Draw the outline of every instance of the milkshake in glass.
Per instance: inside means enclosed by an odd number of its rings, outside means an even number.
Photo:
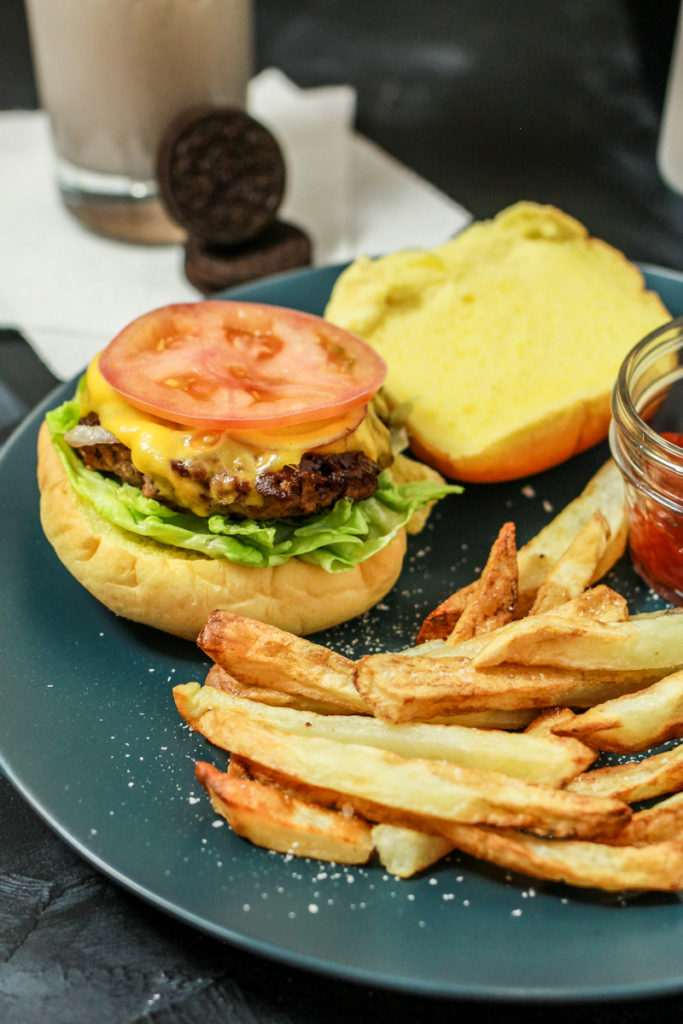
[[[247,85],[252,69],[252,23],[251,0],[26,0],[37,82],[42,103],[50,118],[56,154],[58,187],[68,209],[94,231],[131,241],[158,243],[180,240],[183,232],[167,218],[157,194],[154,169],[157,144],[172,119],[188,108],[209,104],[244,107]]]

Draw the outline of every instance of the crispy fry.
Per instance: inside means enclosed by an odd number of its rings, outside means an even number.
[[[268,687],[245,684],[235,679],[218,665],[213,665],[206,677],[205,684],[235,696],[278,707],[289,707],[304,711],[335,715],[340,714],[338,705],[310,699],[291,693],[275,690]],[[493,729],[511,731],[525,728],[534,714],[533,710],[520,709],[516,710],[499,710],[494,709],[475,712],[467,712],[457,715],[440,716],[434,720],[434,724],[444,724],[483,729]]]
[[[264,706],[194,683],[177,685],[173,691],[178,711],[187,723],[217,746],[227,750],[230,725],[223,731],[225,716],[235,711],[293,734],[378,747],[408,757],[448,761],[467,767],[501,772],[516,778],[560,787],[587,768],[595,760],[596,752],[579,741],[552,735],[539,736],[449,725],[414,723],[392,725],[371,717],[318,715],[293,709]]]
[[[573,721],[576,715],[570,708],[559,706],[545,709],[540,712],[527,726],[525,730],[526,734],[539,735],[545,735],[552,734],[556,732],[561,734],[561,727],[568,725]]]
[[[421,626],[416,639],[416,643],[420,644],[434,640],[445,640],[453,631],[469,599],[476,592],[477,580],[473,583],[460,589],[448,597],[427,615]]]
[[[280,707],[290,707],[305,711],[311,711],[321,714],[337,714],[339,709],[337,705],[310,699],[291,693],[271,689],[270,687],[251,685],[243,683],[231,676],[219,665],[213,664],[206,677],[205,684],[214,688],[236,696],[262,703]]]
[[[439,860],[456,846],[469,853],[511,869],[552,880],[618,891],[629,889],[680,888],[682,875],[672,870],[667,858],[671,852],[680,864],[679,852],[666,847],[640,858],[633,849],[624,857],[612,858],[597,844],[590,844],[590,849],[581,849],[585,844],[574,841],[563,842],[535,840],[529,845],[522,834],[507,833],[513,841],[499,844],[490,840],[490,830],[475,826],[451,826],[449,832],[461,842],[453,844],[444,836],[434,836],[389,825],[377,825],[372,830],[378,857],[386,870],[401,877],[410,877]],[[625,828],[609,841],[610,846],[639,847],[679,840],[683,832],[683,792],[662,801],[653,807],[635,814]],[[656,878],[645,877],[655,863]],[[625,867],[629,872],[629,878],[624,875]]]
[[[614,892],[633,890],[677,891],[683,888],[683,841],[677,840],[656,843],[649,846],[614,846],[600,843],[565,840],[544,840],[513,830],[494,830],[486,828],[451,825],[442,831],[462,851],[506,869],[550,881],[567,883],[575,886],[597,888]]]
[[[660,673],[603,670],[594,673],[571,669],[504,664],[479,670],[468,659],[443,657],[406,656],[398,654],[378,654],[365,656],[356,665],[356,686],[377,716],[393,722],[427,720],[442,716],[489,709],[505,709],[544,708],[560,704],[578,707],[588,707],[624,693],[632,692],[654,681]]]
[[[249,765],[247,760],[236,755],[231,755],[228,765],[227,772],[228,776],[235,779],[259,781],[257,775],[249,770]]]
[[[575,617],[586,617],[602,623],[627,621],[629,617],[628,605],[625,598],[604,584],[598,584],[564,603],[553,608],[551,613],[556,616]]]
[[[354,687],[354,664],[350,660],[327,648],[263,623],[224,611],[214,611],[208,618],[197,639],[198,646],[230,675],[244,684],[266,687],[332,705],[341,713],[363,713],[369,711],[367,706]]]
[[[635,813],[623,830],[610,840],[610,844],[623,845],[642,846],[671,839],[680,839],[683,835],[683,793],[679,793],[662,800],[652,807]]]
[[[509,522],[504,524],[491,548],[487,563],[454,628],[446,640],[446,644],[453,644],[493,630],[511,621],[514,617],[518,593],[517,555],[514,524]]]
[[[523,615],[531,606],[538,590],[546,578],[551,568],[563,554],[577,533],[597,509],[601,511],[609,526],[609,538],[590,583],[602,578],[623,553],[626,545],[627,529],[623,482],[620,472],[613,460],[608,460],[589,482],[582,493],[567,506],[531,540],[518,550],[518,612]],[[476,580],[451,595],[426,617],[418,634],[417,643],[440,638],[444,639],[451,633],[476,585]]]
[[[604,623],[628,621],[629,615],[626,599],[603,583],[587,590],[544,614],[551,618],[558,616],[569,619],[582,618]],[[473,658],[477,655],[501,633],[506,623],[493,628],[491,631],[456,641],[450,638],[446,641],[439,639],[434,639],[400,652],[406,655],[428,655],[436,657],[454,657]],[[535,628],[542,629],[538,621]]]
[[[589,621],[582,617],[574,619],[548,614],[530,617],[511,624],[498,631],[472,659],[473,667],[486,668],[504,663],[551,666],[576,670],[599,671],[603,670],[645,672],[662,675],[683,667],[683,609],[676,608],[635,616],[624,622],[601,623]]]
[[[531,593],[535,594],[545,579],[551,566],[561,557],[576,534],[597,509],[606,517],[610,531],[609,540],[590,583],[601,579],[621,556],[625,550],[627,535],[627,528],[623,481],[620,471],[611,458],[593,476],[580,495],[566,506],[531,540],[520,549],[518,557],[520,586],[520,596]]]
[[[566,789],[579,793],[610,796],[632,803],[680,791],[683,787],[683,743],[674,748],[652,755],[641,760],[599,768],[582,774],[568,784]]]
[[[231,693],[239,694],[242,689],[249,689],[237,681],[225,670],[218,665],[214,663],[207,674],[204,684],[226,692]]]
[[[408,878],[427,868],[448,854],[453,848],[453,844],[443,836],[424,833],[411,829],[389,824],[379,824],[372,827],[372,836],[376,852],[380,862],[389,873],[398,877]]]
[[[595,577],[596,571],[609,540],[610,529],[606,517],[597,509],[572,539],[564,553],[560,556],[551,568],[539,588],[529,614],[533,615],[550,610],[578,596],[588,587]]]
[[[572,840],[543,840],[512,830],[495,832],[480,826],[452,825],[446,829],[456,842],[452,842],[444,836],[433,836],[388,825],[373,826],[373,835],[377,854],[387,871],[400,877],[410,877],[434,863],[456,848],[504,868],[546,880],[616,892],[635,890],[675,891],[683,888],[683,843],[679,838],[683,821],[683,793],[660,803],[661,812],[656,808],[636,814],[631,821],[608,845]],[[607,850],[616,846],[622,847],[621,855],[615,856]],[[645,854],[636,847],[652,846]],[[671,805],[666,813],[663,804]]]
[[[633,694],[623,696],[600,704],[577,716],[569,724],[559,723],[556,731],[581,739],[598,750],[625,753],[637,752],[683,736],[683,672],[679,671],[665,677],[652,685]]]
[[[360,864],[367,862],[373,851],[372,829],[362,818],[319,806],[249,778],[247,773],[224,773],[205,762],[199,761],[195,767],[196,778],[206,789],[215,812],[225,818],[236,833],[256,844],[279,852],[341,863]]]
[[[570,619],[584,617],[593,621],[605,623],[627,621],[629,617],[627,602],[624,597],[604,584],[598,584],[544,614]],[[437,657],[454,657],[473,658],[498,636],[506,623],[486,633],[481,633],[468,639],[456,640],[450,637],[447,641],[438,637],[425,640],[420,644],[399,652],[405,655],[427,655]]]
[[[311,796],[314,801],[352,807],[356,812],[370,820],[417,827],[426,831],[440,831],[440,823],[453,821],[522,828],[545,835],[591,838],[616,834],[630,818],[630,809],[620,800],[595,798],[536,784],[526,783],[499,773],[466,768],[448,762],[402,757],[392,752],[365,745],[291,734],[235,710],[224,713],[222,724],[224,742],[232,752],[260,764],[285,779],[287,786]]]

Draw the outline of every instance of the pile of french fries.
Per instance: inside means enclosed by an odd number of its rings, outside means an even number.
[[[455,849],[527,876],[612,891],[683,890],[683,744],[652,752],[666,740],[683,737],[683,608],[630,616],[625,599],[599,581],[625,550],[626,528],[622,481],[611,460],[595,475],[583,492],[526,545],[517,550],[513,523],[504,524],[478,580],[448,597],[423,623],[416,646],[399,653],[370,654],[355,661],[321,645],[237,615],[216,610],[205,623],[197,643],[214,662],[203,685],[193,682],[174,687],[175,704],[185,722],[230,756],[226,772],[200,760],[194,769],[214,808],[239,835],[275,851],[348,864],[363,864],[375,856],[390,874],[409,878]],[[627,763],[604,763],[603,751],[630,755]]]

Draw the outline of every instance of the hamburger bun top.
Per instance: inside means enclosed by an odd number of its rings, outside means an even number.
[[[378,350],[390,367],[384,389],[391,405],[408,407],[407,426],[413,452],[456,480],[487,482],[515,479],[551,467],[605,438],[610,420],[610,396],[619,367],[630,348],[642,337],[671,317],[657,295],[646,290],[641,272],[616,249],[590,236],[582,224],[554,207],[522,202],[502,211],[494,219],[473,224],[448,243],[430,251],[403,251],[378,259],[361,258],[340,274],[324,315],[333,322],[360,335]]]

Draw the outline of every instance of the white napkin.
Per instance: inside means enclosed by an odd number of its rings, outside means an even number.
[[[201,297],[183,276],[183,251],[179,245],[155,247],[130,245],[90,234],[63,208],[55,189],[48,121],[43,111],[0,113],[0,195],[4,196],[0,237],[0,325],[18,327],[53,373],[63,380],[75,375],[128,321],[157,306]],[[355,94],[347,85],[299,89],[276,69],[265,70],[250,83],[249,110],[277,136],[287,164],[287,188],[280,215],[310,232],[316,265],[402,248],[431,246],[444,241],[470,220],[466,210],[353,130]]]

